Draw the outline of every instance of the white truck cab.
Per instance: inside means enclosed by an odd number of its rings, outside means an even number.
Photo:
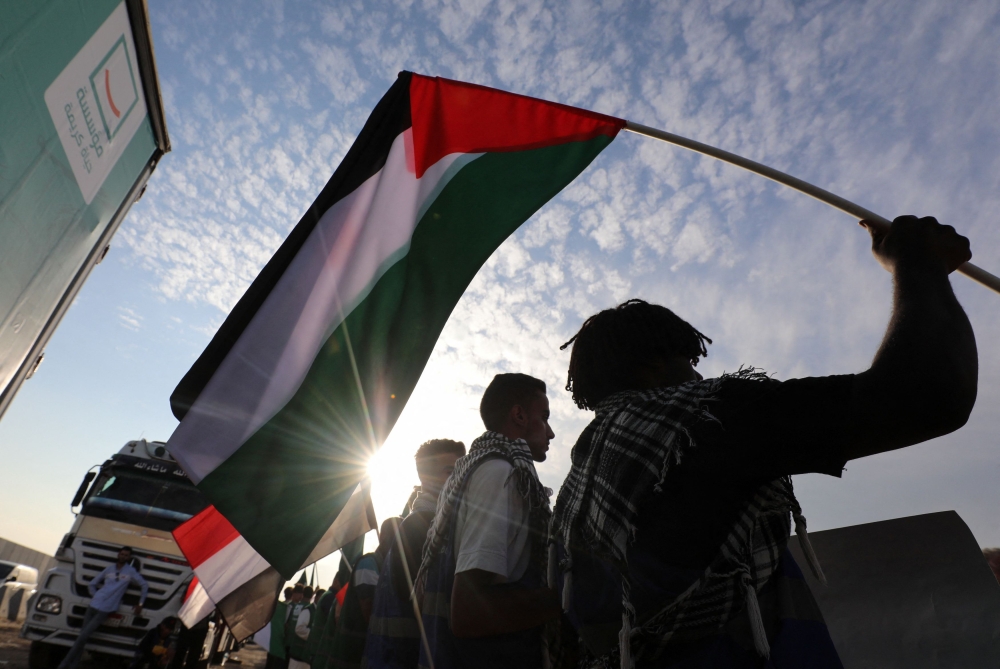
[[[27,613],[21,636],[32,641],[29,662],[32,669],[55,667],[76,639],[91,597],[87,585],[106,567],[115,562],[121,546],[132,547],[133,564],[150,587],[140,616],[131,611],[139,601],[140,589],[130,584],[117,612],[112,614],[90,639],[86,647],[90,653],[131,658],[141,638],[165,618],[177,614],[193,573],[170,532],[207,506],[207,501],[169,454],[162,442],[139,440],[131,441],[98,468],[88,471],[71,504],[78,516],[54,555],[58,563],[43,576]]]

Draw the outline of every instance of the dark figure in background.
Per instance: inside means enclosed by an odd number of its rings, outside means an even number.
[[[295,609],[286,622],[285,631],[285,638],[288,645],[289,669],[309,669],[312,661],[310,649],[309,638],[312,627],[315,606],[312,602],[313,590],[312,586],[304,586],[300,590],[296,589],[300,598]]]
[[[336,628],[335,616],[337,601],[337,594],[342,586],[339,571],[333,581],[329,590],[325,591],[323,595],[317,599],[316,608],[317,620],[312,632],[318,635],[313,652],[313,661],[311,665],[311,669],[325,669],[329,662],[330,653]]]
[[[208,632],[211,615],[208,615],[189,629],[182,623],[177,639],[173,660],[170,664],[171,669],[196,669],[201,655]]]
[[[290,613],[289,609],[292,605],[292,599],[294,591],[294,587],[286,587],[283,592],[285,600],[276,602],[276,607],[270,623],[270,632],[271,636],[266,658],[265,669],[287,669],[288,665],[287,642],[285,638],[285,625]]]
[[[175,654],[177,637],[175,631],[178,619],[174,617],[167,617],[158,625],[147,632],[141,640],[129,669],[156,669],[168,667]]]
[[[384,520],[379,529],[379,544],[375,552],[363,555],[357,561],[352,570],[331,651],[328,669],[359,669],[364,655],[367,634],[373,606],[374,597],[382,566],[386,556],[395,541],[395,529],[399,524],[400,518],[392,517]]]
[[[786,544],[794,522],[803,551],[820,581],[823,574],[811,551],[790,476],[810,472],[839,477],[847,461],[908,446],[952,432],[966,423],[977,394],[977,353],[972,327],[952,291],[947,275],[970,258],[968,240],[931,218],[900,217],[886,234],[872,231],[874,255],[894,278],[894,307],[886,335],[869,369],[859,374],[777,381],[751,369],[705,381],[693,368],[711,340],[665,308],[633,300],[590,317],[573,339],[567,387],[579,407],[597,412],[573,448],[571,469],[557,499],[552,526],[556,536],[570,550],[564,599],[589,651],[605,666],[822,669],[842,666],[817,606]]]
[[[422,621],[427,634],[429,649],[420,644],[420,665],[444,669],[539,668],[543,666],[543,638],[543,625],[558,621],[560,613],[558,592],[544,587],[550,491],[542,486],[533,463],[544,461],[553,432],[548,424],[549,410],[545,382],[524,374],[497,374],[484,392],[479,411],[487,431],[473,442],[467,455],[459,459],[441,494],[434,520],[427,536],[417,587],[422,588]]]
[[[423,443],[414,455],[418,477],[421,483],[407,516],[400,525],[399,531],[403,552],[395,549],[389,556],[392,586],[398,598],[408,602],[413,580],[419,568],[426,535],[434,516],[440,491],[453,471],[457,460],[467,453],[464,443],[447,439],[435,439]],[[406,564],[404,569],[403,562],[404,553]]]
[[[456,460],[465,454],[464,443],[445,439],[434,439],[426,442],[419,447],[415,455],[417,472],[421,483],[409,507],[410,511],[398,528],[398,540],[391,548],[381,570],[373,605],[365,651],[366,666],[370,669],[409,669],[416,666],[419,658],[420,634],[413,603],[410,597],[414,578],[419,567],[425,539],[435,512],[439,493],[454,469]]]
[[[285,645],[285,654],[286,662],[290,663],[290,649],[294,635],[294,629],[299,614],[304,606],[303,599],[304,584],[298,583],[293,586],[290,598],[287,601],[286,614],[283,626],[283,637]]]

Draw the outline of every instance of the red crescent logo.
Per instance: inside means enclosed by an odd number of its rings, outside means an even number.
[[[121,117],[121,113],[114,103],[111,92],[110,85],[110,73],[107,68],[105,71],[105,85],[107,98],[112,111],[117,119]]]

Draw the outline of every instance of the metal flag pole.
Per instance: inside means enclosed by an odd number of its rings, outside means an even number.
[[[865,208],[807,182],[762,164],[712,146],[634,122],[626,121],[625,130],[673,144],[707,155],[755,173],[799,191],[859,219],[871,221],[875,226],[883,231],[888,231],[891,221]],[[957,271],[1000,294],[1000,278],[970,263],[965,263],[957,269]]]

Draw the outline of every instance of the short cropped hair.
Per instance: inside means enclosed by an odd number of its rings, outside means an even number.
[[[579,408],[593,410],[605,398],[617,392],[637,388],[637,373],[641,367],[654,360],[680,355],[696,365],[699,359],[708,355],[706,345],[713,341],[665,307],[648,303],[639,299],[631,299],[613,308],[604,310],[587,319],[576,334],[559,349],[572,345],[566,388]]]
[[[303,589],[303,596],[306,600],[307,599],[311,598],[313,594],[313,589],[312,587],[307,585]]]
[[[119,548],[119,552],[124,551],[122,550],[127,551],[131,554],[133,553],[133,549],[129,546],[122,546]]]
[[[520,373],[502,373],[495,376],[485,391],[480,404],[480,415],[487,430],[498,431],[502,429],[511,408],[517,405],[526,407],[536,392],[546,393],[546,384],[539,379]]]
[[[446,439],[432,439],[421,444],[418,448],[414,456],[418,472],[422,472],[423,467],[422,463],[428,458],[445,453],[453,453],[460,457],[466,455],[466,448],[463,442]]]

